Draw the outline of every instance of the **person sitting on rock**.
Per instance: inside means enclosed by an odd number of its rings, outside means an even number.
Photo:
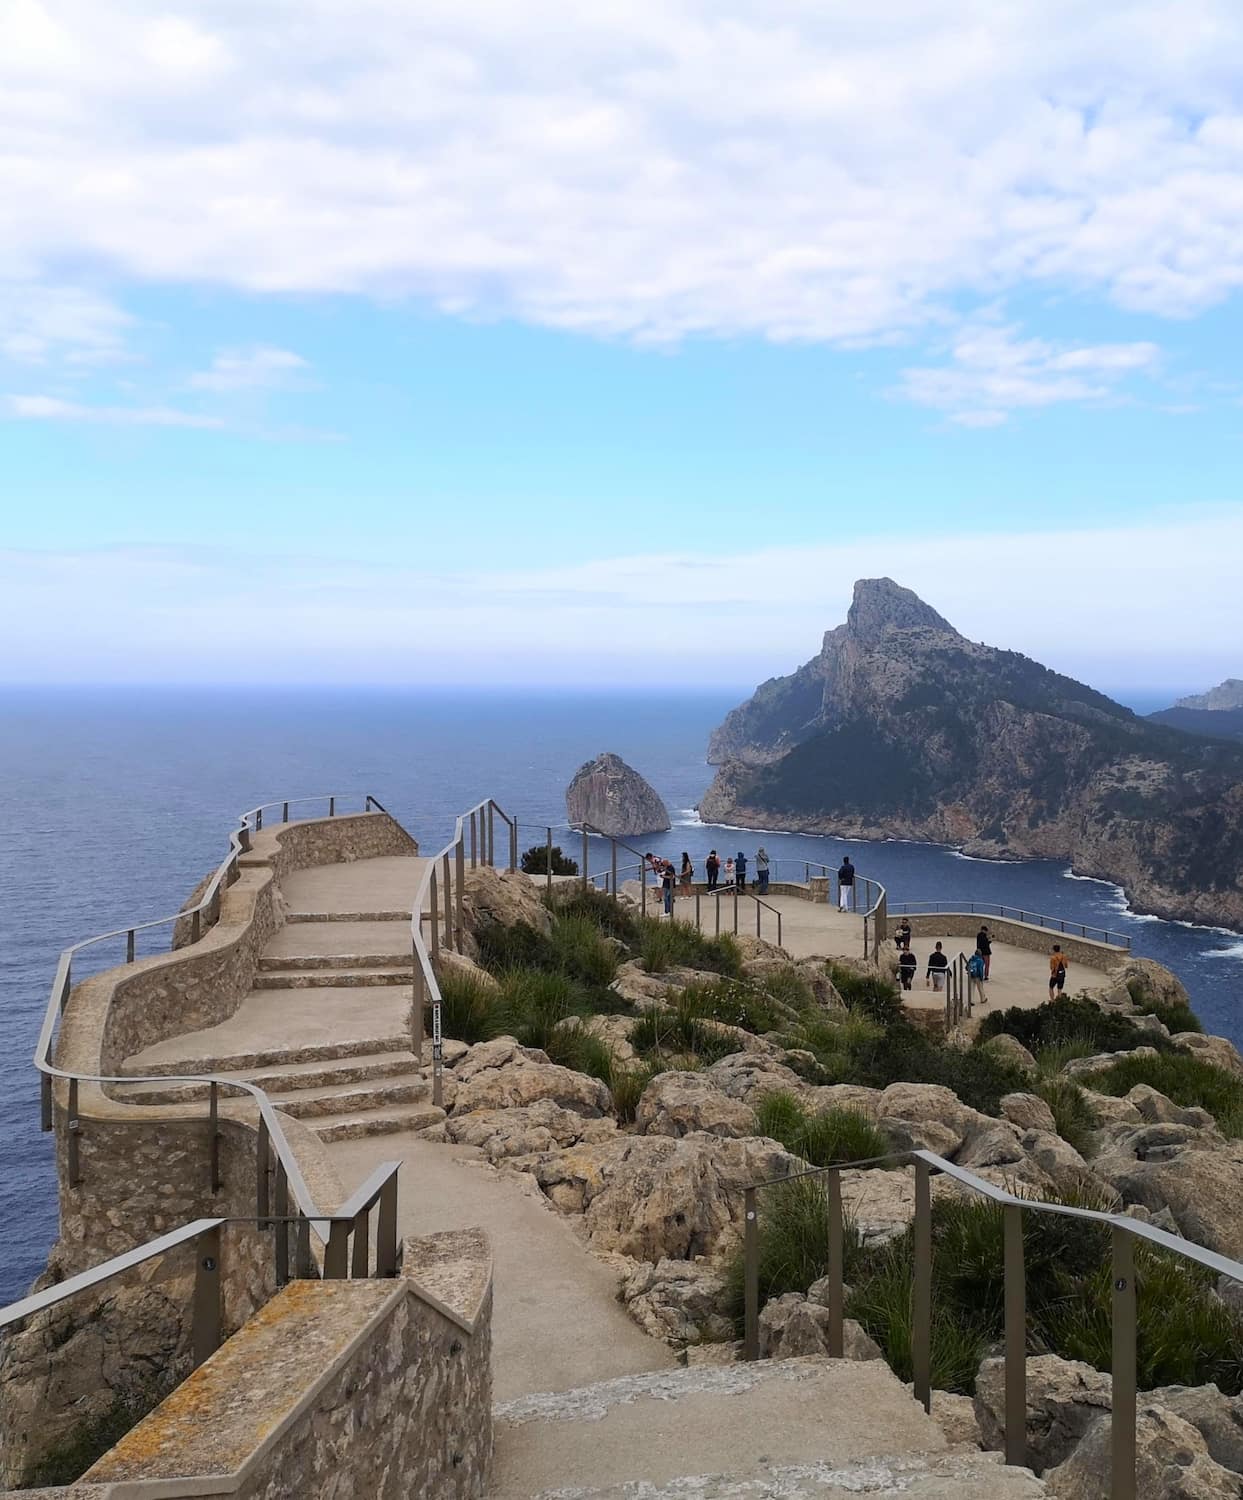
[[[899,960],[899,976],[902,988],[908,991],[912,989],[913,981],[917,968],[917,958],[908,946],[902,950]]]
[[[943,951],[942,941],[936,941],[934,952],[929,957],[926,973],[926,988],[930,985],[936,992],[944,989],[949,962],[947,955]]]

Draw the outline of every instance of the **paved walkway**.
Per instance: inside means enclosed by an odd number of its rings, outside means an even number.
[[[1015,1007],[1034,1008],[1048,999],[1049,968],[1047,954],[1002,944],[994,940],[990,976],[984,987],[985,1003],[974,1005],[974,1020],[992,1010]],[[961,951],[969,957],[975,948],[971,939],[934,934],[915,938],[911,946],[919,961],[914,988],[901,997],[912,1008],[944,1010],[945,994],[925,987],[926,962],[939,938],[952,962]],[[1066,992],[1073,993],[1084,986],[1101,984],[1105,971],[1074,963],[1068,965]]]

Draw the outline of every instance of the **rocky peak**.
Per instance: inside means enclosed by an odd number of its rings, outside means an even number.
[[[850,638],[863,644],[873,644],[889,631],[925,628],[954,637],[959,635],[948,622],[913,592],[887,578],[859,579],[854,586],[852,603],[847,616],[846,631]]]
[[[1175,708],[1214,711],[1225,711],[1243,708],[1243,679],[1229,678],[1217,686],[1202,694],[1187,696],[1176,701]]]
[[[668,830],[671,826],[668,812],[661,798],[646,780],[615,753],[603,752],[593,760],[586,763],[577,771],[566,792],[567,818],[572,825],[590,824],[604,833],[616,837]]]

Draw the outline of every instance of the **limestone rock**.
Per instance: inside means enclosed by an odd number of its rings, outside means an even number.
[[[1138,957],[1129,957],[1122,966],[1118,976],[1124,984],[1135,985],[1144,995],[1134,1003],[1142,1011],[1145,997],[1164,1006],[1184,1006],[1190,1011],[1190,997],[1184,985],[1171,970],[1154,960]]]
[[[1064,1360],[1053,1354],[1027,1358],[1027,1412],[1026,1431],[1028,1462],[1037,1475],[1064,1462],[1099,1415],[1111,1411],[1111,1378],[1083,1362]],[[1003,1358],[988,1358],[983,1361],[977,1376],[974,1406],[984,1448],[1001,1450],[1004,1446],[1005,1386]],[[1108,1494],[1108,1486],[1093,1493],[1093,1500]]]
[[[702,1073],[671,1071],[654,1076],[644,1091],[636,1109],[636,1125],[641,1134],[679,1137],[699,1131],[721,1136],[739,1138],[756,1134],[755,1112],[747,1105],[727,1095]]]
[[[1141,1399],[1136,1418],[1136,1494],[1147,1500],[1237,1500],[1243,1491],[1239,1477],[1212,1460],[1204,1439],[1195,1427],[1156,1402]],[[1068,1459],[1045,1473],[1047,1490],[1058,1500],[1098,1500],[1109,1493],[1111,1469],[1110,1420],[1098,1417]]]
[[[978,1420],[976,1414],[973,1399],[969,1396],[933,1389],[931,1393],[931,1409],[929,1414],[941,1429],[951,1446],[983,1448]],[[905,1388],[913,1394],[913,1385],[908,1384]]]
[[[685,1366],[693,1368],[719,1367],[738,1363],[742,1358],[742,1340],[719,1341],[688,1345],[684,1351],[683,1356]]]
[[[1000,1101],[1002,1117],[1023,1131],[1034,1130],[1056,1133],[1056,1125],[1052,1111],[1047,1103],[1037,1095],[1017,1092],[1003,1096]]]
[[[663,977],[659,978],[649,975],[638,960],[629,960],[619,965],[609,988],[623,999],[639,1005],[662,1004],[672,985]]]
[[[1099,1128],[1116,1125],[1131,1127],[1142,1124],[1143,1120],[1137,1108],[1127,1099],[1096,1093],[1087,1089],[1082,1095],[1094,1119],[1095,1125]]]
[[[443,1127],[446,1138],[454,1143],[478,1146],[491,1161],[555,1150],[583,1142],[607,1139],[616,1134],[616,1122],[610,1118],[588,1118],[575,1110],[563,1108],[547,1096],[530,1105],[451,1115]]]
[[[1061,1071],[1063,1075],[1072,1078],[1083,1078],[1106,1069],[1118,1061],[1125,1058],[1155,1057],[1160,1056],[1156,1048],[1145,1045],[1126,1051],[1098,1054],[1083,1058],[1072,1059],[1064,1065]]]
[[[914,1214],[914,1169],[907,1168],[902,1170],[871,1169],[846,1171],[841,1174],[842,1195],[844,1211],[854,1223],[865,1247],[883,1244],[904,1233]]]
[[[1065,1192],[1071,1192],[1097,1181],[1081,1154],[1054,1131],[1038,1130],[1033,1129],[1023,1133],[1020,1144],[1026,1158],[1049,1177],[1058,1189]],[[1101,1189],[1108,1192],[1102,1182]]]
[[[612,1097],[606,1085],[600,1080],[550,1062],[541,1050],[522,1047],[510,1037],[479,1045],[455,1071],[457,1087],[451,1111],[454,1117],[477,1111],[491,1111],[532,1105],[546,1099],[563,1108],[587,1117],[599,1117],[612,1111]]]
[[[805,1163],[772,1141],[763,1138],[731,1139],[696,1132],[682,1137],[619,1135],[617,1140],[581,1145],[527,1163],[544,1193],[563,1211],[582,1212],[584,1228],[597,1251],[614,1252],[654,1263],[665,1257],[683,1260],[712,1255],[740,1234],[744,1188],[753,1182],[786,1176],[803,1169]]]
[[[601,1014],[584,1017],[578,1023],[584,1032],[596,1037],[606,1045],[616,1060],[620,1062],[629,1062],[634,1060],[637,1054],[630,1040],[630,1034],[635,1024],[632,1018],[616,1014]]]
[[[512,873],[484,866],[465,871],[462,906],[464,929],[472,945],[476,934],[484,927],[497,925],[506,926],[525,924],[545,934],[551,931],[552,917],[540,898],[539,887],[527,876],[518,872]]]
[[[724,1277],[719,1271],[700,1261],[673,1260],[665,1258],[654,1264],[641,1263],[623,1280],[620,1295],[628,1313],[649,1335],[676,1346],[706,1339],[713,1342],[730,1340],[734,1325],[728,1314],[729,1293]]]
[[[1215,1384],[1193,1387],[1171,1386],[1155,1389],[1143,1395],[1141,1400],[1162,1406],[1193,1426],[1200,1432],[1214,1461],[1237,1474],[1243,1475],[1243,1397],[1223,1395]]]
[[[442,947],[434,963],[438,979],[443,979],[446,974],[459,975],[475,981],[488,990],[499,991],[500,985],[496,978],[467,954],[460,954],[452,949]]]
[[[768,1300],[761,1312],[759,1319],[760,1355],[766,1358],[792,1358],[811,1355],[829,1355],[829,1311],[827,1307],[807,1299],[796,1292]],[[881,1350],[856,1320],[843,1319],[843,1358],[860,1361],[884,1358]]]
[[[935,1120],[911,1120],[893,1117],[881,1116],[876,1123],[886,1136],[891,1150],[896,1153],[923,1149],[947,1158],[953,1157],[962,1140],[958,1132]]]
[[[952,1090],[942,1085],[896,1082],[883,1089],[876,1113],[881,1122],[889,1120],[923,1123],[929,1122],[952,1131],[960,1144],[982,1118],[976,1111],[963,1104]]]
[[[1176,1032],[1172,1039],[1177,1047],[1238,1077],[1243,1077],[1243,1058],[1236,1047],[1227,1038],[1191,1032]]]
[[[986,1051],[992,1056],[1024,1072],[1033,1073],[1037,1070],[1034,1055],[1009,1033],[1001,1032],[991,1038],[981,1045],[981,1050]]]
[[[736,1053],[723,1058],[704,1071],[703,1077],[730,1097],[747,1103],[753,1107],[764,1094],[779,1091],[788,1091],[802,1096],[807,1090],[807,1086],[797,1073],[769,1056],[757,1053]]]
[[[838,1084],[813,1087],[807,1091],[807,1103],[817,1114],[829,1110],[850,1110],[874,1121],[878,1115],[882,1090],[854,1084]]]
[[[588,822],[605,834],[622,838],[650,832],[667,831],[671,826],[668,812],[660,797],[644,778],[614,753],[604,752],[578,769],[566,792],[567,819],[574,827]]]
[[[957,1163],[974,1170],[990,1167],[1011,1167],[1022,1161],[1025,1155],[1020,1133],[1015,1126],[1004,1120],[991,1121],[984,1129],[975,1131],[968,1137],[957,1157]]]
[[[1138,1083],[1129,1090],[1126,1096],[1127,1101],[1133,1104],[1144,1121],[1151,1123],[1170,1123],[1188,1125],[1198,1129],[1215,1129],[1215,1120],[1209,1112],[1201,1108],[1179,1106],[1150,1085]]]

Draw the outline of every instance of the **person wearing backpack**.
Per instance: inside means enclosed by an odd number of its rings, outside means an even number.
[[[1054,944],[1051,949],[1049,964],[1050,969],[1049,990],[1049,996],[1051,1000],[1062,993],[1067,975],[1068,961],[1059,944]]]
[[[986,925],[982,925],[976,937],[976,952],[981,956],[983,963],[983,979],[987,981],[990,977],[992,951],[990,935]]]
[[[985,959],[981,952],[977,950],[967,962],[968,998],[969,1007],[974,993],[981,1004],[987,1003],[984,986],[984,981],[986,977],[986,964]]]
[[[747,859],[744,851],[738,851],[735,862],[735,879],[739,891],[745,892],[746,886]]]

